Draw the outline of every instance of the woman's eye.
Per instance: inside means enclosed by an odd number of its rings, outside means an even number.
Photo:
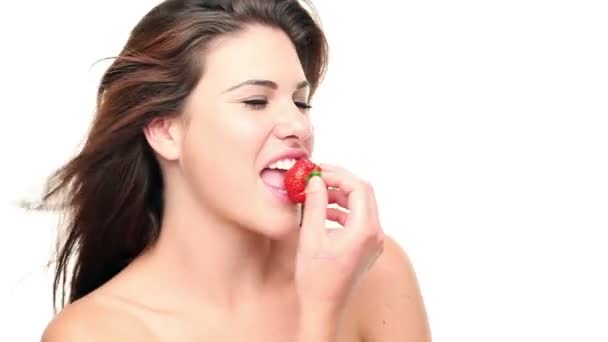
[[[255,110],[264,109],[268,104],[268,100],[264,99],[249,99],[251,100],[246,100],[242,102],[249,108]],[[295,101],[295,105],[299,108],[306,111],[310,109],[311,107],[312,106],[305,102]]]
[[[294,102],[296,105],[298,107],[305,110],[310,110],[308,109],[312,108],[310,104],[303,102],[296,102],[298,101]]]
[[[264,99],[250,99],[252,100],[247,100],[243,101],[247,107],[255,110],[259,109],[263,109],[268,103],[268,101]]]

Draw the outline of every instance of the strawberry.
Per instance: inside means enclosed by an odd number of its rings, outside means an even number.
[[[312,176],[321,176],[321,168],[306,158],[302,158],[297,161],[292,168],[286,171],[284,181],[288,196],[293,203],[304,203],[305,201],[306,197],[304,192],[308,181]]]

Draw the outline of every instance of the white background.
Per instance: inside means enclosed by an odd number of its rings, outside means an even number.
[[[376,186],[383,226],[409,253],[419,277],[435,341],[608,341],[608,86],[608,14],[605,1],[550,1],[528,0],[496,1],[316,1],[331,46],[330,70],[314,104],[313,114],[317,131],[317,159],[343,165],[371,180]],[[36,341],[51,315],[51,275],[44,267],[53,246],[55,217],[48,214],[27,214],[13,206],[14,201],[36,195],[43,178],[75,152],[92,118],[96,83],[108,62],[93,65],[97,60],[117,54],[133,25],[157,1],[10,1],[0,3],[1,62],[0,67],[1,158],[0,197],[1,261],[0,314],[5,314],[0,334],[16,334],[1,341]]]

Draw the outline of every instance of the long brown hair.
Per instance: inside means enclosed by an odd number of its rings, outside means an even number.
[[[185,100],[204,74],[204,52],[210,41],[218,36],[242,30],[246,24],[259,23],[282,29],[293,41],[313,94],[323,76],[327,62],[327,45],[325,37],[311,11],[295,0],[166,0],[145,15],[132,31],[126,45],[104,74],[98,87],[96,113],[90,130],[81,151],[49,178],[39,209],[50,209],[58,203],[66,215],[64,236],[59,238],[53,290],[53,304],[57,305],[57,294],[61,293],[60,307],[66,306],[66,282],[69,286],[69,304],[96,289],[118,273],[158,238],[163,209],[163,181],[158,163],[143,134],[144,127],[155,117],[179,115]]]

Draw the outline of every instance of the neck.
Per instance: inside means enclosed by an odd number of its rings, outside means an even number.
[[[171,293],[167,299],[167,303],[183,303],[187,306],[199,303],[205,303],[218,307],[232,309],[256,299],[263,290],[274,284],[285,284],[293,280],[294,259],[297,233],[284,241],[272,241],[261,235],[211,214],[211,210],[201,210],[201,204],[192,200],[192,196],[179,196],[179,202],[166,193],[164,214],[159,238],[142,259],[151,278],[148,282],[153,282],[154,277],[163,281],[156,281],[158,287],[156,293]]]

